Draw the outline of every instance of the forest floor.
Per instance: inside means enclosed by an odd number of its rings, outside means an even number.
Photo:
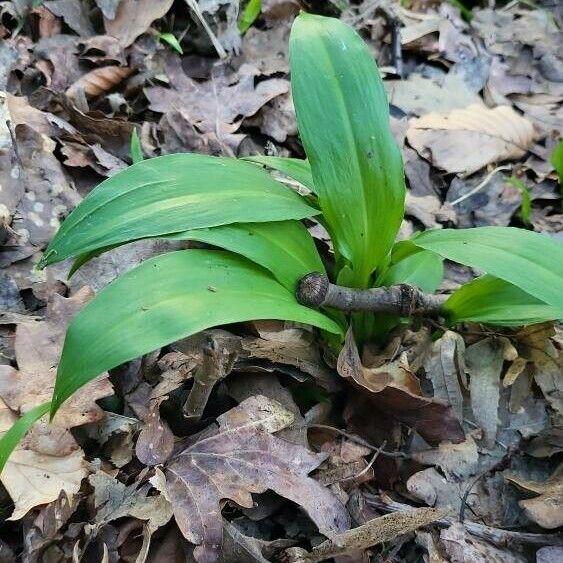
[[[217,551],[201,544],[194,515],[219,506],[210,524],[222,543],[220,562],[312,561],[361,562],[563,562],[563,473],[559,465],[563,449],[562,344],[559,328],[550,323],[519,330],[499,330],[468,324],[449,330],[428,321],[392,334],[386,347],[367,350],[364,385],[350,386],[327,364],[311,331],[279,322],[256,322],[205,333],[131,362],[79,392],[53,427],[39,422],[0,474],[0,562],[155,562],[213,561]],[[364,37],[379,65],[390,100],[392,130],[403,152],[408,189],[407,212],[400,237],[429,228],[513,225],[562,237],[561,190],[550,159],[563,130],[563,71],[560,3],[519,1],[468,10],[434,0],[325,1],[262,0],[262,12],[245,33],[239,31],[239,0],[58,0],[39,2],[0,2],[0,383],[0,433],[23,413],[50,398],[66,326],[82,305],[115,277],[174,244],[149,239],[122,247],[89,262],[69,280],[68,262],[39,271],[35,266],[62,220],[99,182],[131,165],[131,137],[136,127],[145,159],[178,151],[234,156],[261,154],[302,157],[290,90],[287,38],[299,7],[344,19]],[[210,338],[231,358],[199,422],[185,420],[181,409]],[[214,458],[214,447],[234,452],[259,436],[251,422],[267,413],[271,426],[267,438],[274,468],[257,459],[252,490],[237,483],[233,467]],[[195,444],[206,460],[206,475],[183,503],[170,501],[163,475],[163,464],[188,472],[194,455],[177,453]],[[314,524],[320,517],[350,521],[355,529],[317,547],[326,539]],[[471,269],[448,263],[441,290],[448,292],[476,276]],[[534,137],[520,138],[512,122],[523,118],[533,125]],[[507,108],[493,118],[486,108]],[[238,503],[223,500],[225,488]],[[322,240],[321,228],[311,229]]]

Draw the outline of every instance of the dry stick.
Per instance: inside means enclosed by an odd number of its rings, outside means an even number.
[[[199,421],[202,416],[210,395],[217,381],[226,375],[227,365],[230,360],[229,356],[226,357],[224,351],[220,349],[218,343],[211,337],[203,349],[203,359],[201,367],[197,368],[194,373],[194,382],[183,408],[183,412],[185,417],[195,422]]]
[[[474,522],[466,521],[463,524],[468,532],[477,537],[488,541],[502,547],[512,545],[557,546],[563,545],[563,537],[559,534],[539,534],[520,532],[491,527]],[[364,493],[364,497],[369,505],[378,510],[385,512],[399,512],[412,510],[412,506],[389,500],[385,500],[377,495],[368,493]],[[454,518],[446,518],[436,521],[436,524],[442,527],[448,527],[456,521]]]
[[[300,280],[296,292],[297,299],[301,304],[311,307],[331,307],[345,312],[360,311],[367,311],[391,314],[408,317],[418,315],[432,316],[439,314],[442,306],[447,299],[447,295],[432,295],[423,293],[419,289],[405,284],[401,284],[385,288],[364,289],[348,288],[331,284],[326,274],[315,272],[307,275]]]

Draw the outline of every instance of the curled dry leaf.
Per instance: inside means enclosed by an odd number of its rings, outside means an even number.
[[[199,441],[176,456],[166,467],[166,489],[174,510],[176,521],[186,539],[197,546],[193,554],[197,561],[209,563],[218,561],[222,537],[221,499],[229,499],[246,508],[254,507],[251,493],[262,493],[269,489],[303,507],[322,533],[329,535],[349,529],[350,521],[347,511],[332,493],[307,475],[326,459],[326,455],[309,452],[304,447],[286,442],[269,434],[287,426],[293,419],[293,415],[278,403],[265,397],[258,396],[250,398],[218,418],[220,427],[218,433]]]
[[[529,518],[542,527],[548,529],[555,529],[563,525],[563,465],[560,465],[550,477],[545,482],[538,482],[524,479],[512,473],[505,474],[505,477],[513,484],[529,493],[539,495],[534,498],[521,500],[519,504],[524,510]]]
[[[419,508],[411,511],[394,513],[373,519],[358,527],[336,535],[314,548],[311,552],[307,553],[302,550],[289,548],[288,552],[291,563],[317,563],[338,556],[361,552],[375,545],[394,540],[400,535],[412,532],[442,518],[447,514],[447,510],[440,510],[429,508]]]
[[[345,344],[339,355],[337,369],[341,376],[352,379],[359,387],[369,391],[370,395],[365,395],[375,407],[382,409],[385,413],[399,421],[415,428],[428,443],[435,445],[447,440],[453,443],[463,442],[465,438],[464,431],[449,405],[440,399],[425,397],[412,391],[415,385],[414,376],[405,372],[404,365],[389,365],[390,369],[386,372],[384,366],[378,368],[375,380],[371,379],[375,374],[368,371],[362,364],[351,329],[346,336]]]
[[[447,114],[431,113],[419,118],[410,120],[407,132],[407,138],[410,144],[422,156],[430,161],[436,166],[450,173],[472,173],[493,162],[518,159],[523,156],[534,140],[535,134],[533,125],[509,106],[501,106],[491,109],[473,103],[466,108],[454,110]]]
[[[75,82],[67,89],[66,94],[69,98],[74,98],[82,92],[89,97],[94,97],[104,93],[119,85],[122,81],[130,75],[133,71],[130,67],[114,66],[107,66],[95,69],[87,73]]]

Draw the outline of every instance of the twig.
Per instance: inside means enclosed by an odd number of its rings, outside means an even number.
[[[504,170],[510,170],[512,166],[508,165],[503,165],[505,166],[500,166],[491,171],[478,185],[467,193],[458,198],[451,203],[452,206],[458,205],[460,203],[471,197],[477,193],[486,186],[494,175],[498,172]]]
[[[359,478],[368,472],[375,462],[377,458],[382,451],[386,444],[386,441],[384,441],[378,450],[375,451],[371,459],[366,467],[361,471],[355,475],[350,477],[343,478],[342,481],[346,481],[355,480]]]
[[[324,429],[335,432],[351,441],[363,446],[383,456],[397,458],[409,459],[408,454],[401,452],[391,452],[381,449],[385,446],[385,442],[381,447],[376,447],[360,437],[354,435],[332,426],[320,424],[309,424],[308,428]]]
[[[463,524],[468,532],[473,535],[502,547],[512,544],[540,546],[558,546],[563,545],[563,537],[559,534],[541,534],[527,533],[501,529],[488,526],[474,522],[464,522]],[[385,500],[378,495],[374,495],[369,493],[364,493],[364,497],[369,505],[378,510],[384,512],[399,512],[412,510],[412,506],[389,500]],[[436,521],[435,523],[442,527],[448,527],[457,520],[448,517]]]
[[[296,293],[297,300],[302,304],[311,307],[331,307],[345,312],[360,311],[367,311],[393,314],[401,316],[408,316],[423,315],[430,316],[438,314],[448,296],[426,294],[414,287],[405,284],[401,284],[385,288],[364,289],[348,288],[331,284],[326,274],[314,272],[304,277],[299,281]]]

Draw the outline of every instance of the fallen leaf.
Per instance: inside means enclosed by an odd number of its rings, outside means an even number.
[[[468,347],[465,353],[465,361],[466,371],[470,377],[470,386],[471,406],[477,424],[483,429],[485,446],[490,449],[494,447],[499,422],[498,413],[500,391],[501,373],[505,357],[505,348],[502,340],[488,337]]]
[[[563,525],[563,465],[560,465],[546,481],[540,482],[524,479],[513,473],[506,473],[505,478],[515,485],[529,493],[539,495],[534,498],[519,501],[519,505],[523,508],[527,516],[533,521],[540,526],[547,529],[556,529]]]
[[[84,454],[78,445],[74,442],[74,450],[61,456],[41,454],[29,449],[24,449],[23,444],[12,452],[0,476],[2,483],[8,492],[14,503],[14,511],[8,520],[17,520],[21,518],[36,506],[49,503],[57,499],[63,490],[69,499],[79,491],[82,480],[88,473],[84,459]],[[0,434],[6,432],[18,418],[0,398]]]
[[[178,58],[168,58],[166,68],[172,88],[154,87],[145,88],[144,92],[153,111],[164,113],[177,110],[185,122],[196,127],[202,133],[213,134],[228,144],[229,136],[234,134],[239,128],[243,118],[256,114],[261,107],[274,98],[289,91],[289,81],[279,78],[271,78],[255,83],[255,78],[259,73],[255,67],[245,64],[235,74],[229,73],[225,67],[218,67],[210,80],[202,83],[197,82],[186,75]]]
[[[118,39],[123,47],[127,47],[133,43],[135,39],[147,31],[154,20],[161,18],[166,14],[172,5],[173,0],[161,0],[157,2],[150,0],[121,0],[115,12],[115,17],[111,19],[104,17],[104,21],[106,33]]]
[[[138,459],[144,464],[149,466],[161,464],[167,461],[172,453],[174,446],[174,436],[167,423],[160,418],[159,407],[165,396],[158,399],[151,400],[148,411],[144,421],[144,425],[137,440],[135,452]]]
[[[94,34],[94,28],[88,17],[88,13],[86,5],[80,2],[73,0],[52,0],[43,2],[44,6],[55,15],[63,18],[65,22],[70,28],[81,36],[88,37]]]
[[[508,106],[501,106],[491,109],[473,104],[462,110],[457,109],[445,114],[433,113],[409,121],[409,127],[407,131],[407,138],[410,144],[419,154],[447,172],[462,172],[468,174],[476,171],[493,162],[504,160],[514,160],[523,156],[535,138],[534,126]],[[470,151],[465,148],[472,147]]]
[[[290,559],[294,563],[317,563],[338,556],[360,552],[378,544],[394,540],[400,535],[409,533],[442,518],[447,514],[447,510],[438,510],[430,508],[419,508],[408,512],[398,512],[386,515],[373,519],[358,527],[336,535],[317,546],[307,553],[298,555]],[[292,553],[292,548],[286,551]]]
[[[245,401],[227,413],[218,417],[219,432],[190,446],[171,461],[166,468],[167,493],[172,503],[177,524],[188,541],[197,545],[194,551],[195,560],[209,562],[218,561],[222,535],[222,527],[220,503],[222,499],[232,500],[242,507],[251,508],[253,504],[251,493],[261,493],[270,489],[303,507],[322,533],[330,535],[349,528],[349,517],[344,508],[332,493],[307,476],[327,458],[324,454],[312,454],[304,448],[276,438],[269,433],[281,429],[291,422],[293,416],[277,403],[264,397],[254,397]]]
[[[141,548],[141,553],[148,553],[152,534],[158,529],[166,524],[172,516],[172,509],[169,501],[163,493],[152,496],[147,495],[151,487],[149,483],[139,486],[138,482],[127,486],[102,471],[98,471],[89,477],[89,482],[94,488],[94,503],[96,510],[96,515],[93,524],[86,525],[86,532],[91,537],[97,535],[103,527],[119,518],[129,516],[146,522],[143,535],[143,544]]]
[[[457,109],[462,109],[472,104],[483,105],[480,97],[469,90],[466,83],[458,76],[452,73],[447,74],[441,81],[426,78],[419,74],[413,73],[405,80],[388,81],[384,82],[389,99],[389,103],[399,108],[407,114],[421,116],[434,112],[447,112]]]
[[[110,90],[118,85],[133,72],[133,68],[121,66],[107,66],[95,69],[87,73],[74,83],[67,89],[66,94],[69,98],[73,98],[78,94],[82,92],[87,96],[92,97],[98,96]]]
[[[63,491],[57,499],[41,509],[39,513],[34,519],[26,534],[23,542],[24,550],[21,558],[28,563],[38,563],[45,560],[45,552],[50,545],[59,543],[63,537],[62,529],[75,511],[77,507],[77,503],[67,497],[66,493]]]
[[[427,442],[435,446],[446,439],[456,444],[465,440],[464,431],[449,405],[438,399],[425,397],[412,391],[415,387],[412,374],[406,374],[405,367],[398,363],[393,364],[388,370],[379,367],[375,373],[370,373],[362,364],[351,329],[346,336],[345,344],[338,357],[338,371],[343,377],[352,379],[359,387],[369,391],[369,395],[363,395],[375,406],[384,410],[386,414],[416,429]]]
[[[15,347],[18,370],[8,366],[0,366],[0,396],[13,412],[25,413],[32,408],[51,399],[58,364],[68,324],[81,307],[93,297],[93,293],[87,286],[70,298],[65,298],[55,293],[48,304],[45,320],[34,323],[22,323],[17,326]],[[60,409],[55,420],[55,426],[69,428],[104,419],[104,411],[94,402],[113,393],[112,385],[106,377],[102,376],[89,384],[72,396]]]
[[[435,397],[444,400],[449,404],[459,420],[463,420],[463,398],[460,381],[465,379],[465,366],[464,362],[465,344],[463,338],[458,334],[452,331],[446,331],[443,336],[433,343],[432,350],[424,365],[426,373],[432,383]]]

